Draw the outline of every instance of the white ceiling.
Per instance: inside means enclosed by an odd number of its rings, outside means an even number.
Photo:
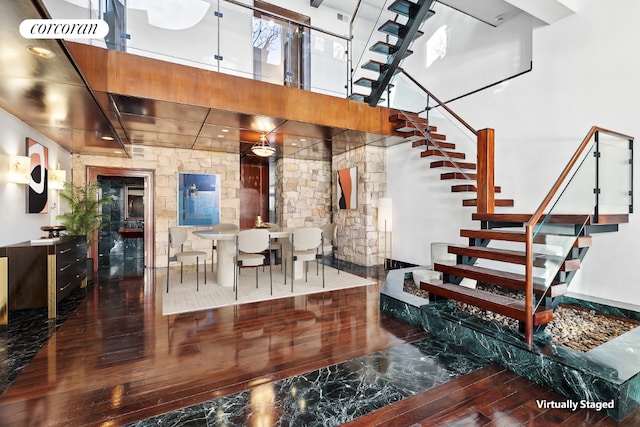
[[[489,24],[497,26],[507,21],[522,11],[527,13],[544,22],[549,24],[574,12],[573,0],[440,0],[435,2],[458,10]],[[324,0],[320,6],[333,9],[349,17],[353,15],[360,2],[358,15],[375,21],[379,11],[391,4],[392,0]]]
[[[505,20],[514,16],[522,10],[515,7],[503,0],[444,0],[436,2],[454,8],[490,24],[495,25],[496,17],[503,16]],[[359,17],[364,15],[367,19],[375,19],[381,8],[386,8],[393,1],[377,0],[363,0],[360,3]],[[334,9],[341,13],[348,16],[352,16],[358,4],[358,0],[324,0],[320,7],[324,7]]]

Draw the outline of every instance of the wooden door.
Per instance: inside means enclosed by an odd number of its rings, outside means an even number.
[[[241,176],[240,199],[240,229],[252,228],[255,224],[256,216],[260,215],[265,222],[269,221],[268,191],[269,185],[269,166],[268,159],[246,155],[241,158],[240,166]]]

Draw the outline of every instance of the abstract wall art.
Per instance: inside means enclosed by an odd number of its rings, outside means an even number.
[[[27,155],[30,159],[30,180],[28,188],[27,201],[27,213],[48,213],[48,148],[29,138],[26,138],[27,151]]]
[[[220,175],[210,174],[178,173],[178,226],[209,226],[218,224],[220,221]]]
[[[337,197],[339,209],[357,209],[357,167],[351,167],[353,168],[343,169],[338,171],[337,184]]]

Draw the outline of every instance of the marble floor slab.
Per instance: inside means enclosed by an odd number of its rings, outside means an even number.
[[[25,310],[10,311],[8,325],[0,327],[0,394],[2,394],[29,363],[40,349],[63,323],[70,314],[74,311],[90,290],[93,285],[89,284],[87,288],[74,290],[70,295],[58,304],[57,319],[47,319],[47,307]]]
[[[419,393],[485,366],[486,361],[465,353],[461,349],[439,340],[432,338],[402,345],[274,382],[268,381],[243,391],[131,424],[130,427],[207,425],[214,426],[276,425],[283,426],[313,426],[322,427],[337,426],[388,405]]]

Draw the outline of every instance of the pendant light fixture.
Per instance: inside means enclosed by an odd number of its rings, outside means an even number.
[[[274,154],[276,150],[270,143],[266,136],[267,135],[262,134],[256,143],[251,147],[251,151],[256,155],[262,157],[268,157]]]

